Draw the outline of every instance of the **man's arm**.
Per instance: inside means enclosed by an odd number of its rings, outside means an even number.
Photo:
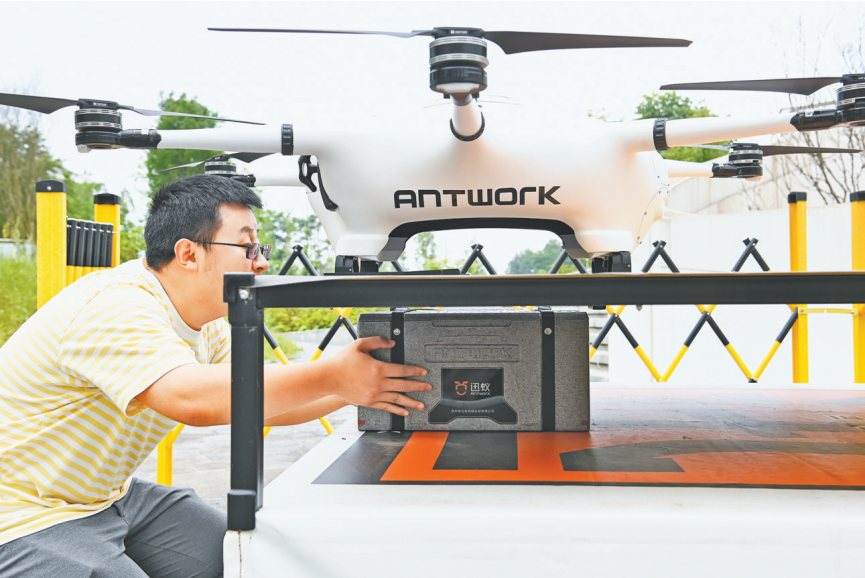
[[[367,352],[377,349],[394,347],[394,343],[378,336],[356,340],[331,358],[314,362],[284,366],[266,366],[264,373],[264,415],[266,420],[283,415],[333,395],[339,396],[349,403],[379,409],[406,416],[409,412],[398,405],[413,409],[423,409],[423,404],[400,392],[429,391],[433,388],[426,382],[398,379],[404,377],[422,377],[428,373],[422,368],[381,362],[372,358]],[[138,401],[167,417],[188,425],[205,426],[231,423],[230,364],[201,365],[188,364],[176,368],[164,375],[136,397]]]
[[[264,426],[287,426],[305,423],[320,418],[329,414],[350,404],[341,397],[336,395],[331,395],[285,413],[265,419]]]

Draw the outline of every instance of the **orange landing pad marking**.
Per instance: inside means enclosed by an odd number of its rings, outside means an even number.
[[[742,485],[806,487],[865,488],[865,394],[861,392],[823,391],[601,390],[593,395],[593,431],[585,433],[545,432],[517,432],[517,468],[512,470],[434,469],[449,435],[445,432],[415,432],[381,477],[380,482],[605,483],[681,485]],[[598,471],[568,471],[562,463],[570,452],[578,452],[577,469],[597,467]],[[661,471],[627,471],[632,464],[635,470],[656,468]],[[483,440],[483,433],[473,434]]]

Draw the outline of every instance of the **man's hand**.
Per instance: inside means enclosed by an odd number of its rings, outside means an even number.
[[[334,393],[342,397],[349,403],[387,411],[397,415],[408,416],[409,412],[406,408],[422,410],[425,405],[399,392],[431,391],[432,386],[425,382],[401,379],[405,377],[422,377],[428,375],[424,368],[382,362],[371,357],[368,352],[378,349],[391,349],[396,343],[380,337],[370,337],[357,340],[326,361],[330,365],[329,369],[332,376]]]

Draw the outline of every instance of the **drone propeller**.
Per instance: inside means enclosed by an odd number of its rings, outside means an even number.
[[[81,99],[75,100],[45,97],[16,94],[0,93],[0,105],[22,108],[45,114],[50,114],[65,107],[78,106],[83,109],[129,110],[145,116],[169,116],[188,117],[231,122],[260,125],[264,123],[176,112],[157,110],[140,109],[110,101],[100,101],[92,99]]]
[[[562,49],[639,47],[688,47],[693,41],[678,39],[621,36],[613,36],[578,34],[507,31],[486,31],[475,28],[440,27],[429,30],[418,30],[407,33],[391,32],[335,30],[238,28],[208,28],[212,31],[241,32],[307,33],[324,34],[381,35],[402,38],[410,38],[420,36],[430,36],[437,39],[447,37],[470,37],[486,39],[500,46],[506,54]]]
[[[747,153],[752,150],[757,150],[762,151],[762,157],[777,155],[798,154],[833,153],[858,153],[863,151],[856,149],[851,149],[811,147],[768,145],[760,145],[745,143],[736,143],[728,145],[681,145],[685,148],[702,148]]]
[[[857,74],[850,74],[837,77],[793,78],[765,80],[731,81],[673,84],[661,86],[661,90],[733,90],[788,93],[792,94],[809,95],[826,86],[840,82],[845,84],[841,91],[851,85],[865,82],[865,75]]]
[[[231,159],[236,159],[246,163],[250,163],[256,160],[273,153],[250,153],[241,152],[237,153],[233,153],[216,155],[202,161],[195,162],[173,167],[159,171],[160,174],[185,168],[190,168],[199,166],[203,164],[207,164],[221,167],[225,166],[229,166],[233,168],[233,164],[226,162]],[[229,170],[233,173],[237,170]]]

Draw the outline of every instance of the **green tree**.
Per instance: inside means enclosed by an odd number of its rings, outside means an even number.
[[[304,246],[304,252],[318,272],[321,273],[333,271],[334,267],[335,253],[327,238],[320,221],[317,216],[313,214],[307,217],[291,217],[287,214],[274,218],[274,239],[278,240],[281,234],[285,239],[283,247],[275,246],[275,250],[280,249],[284,257],[278,260],[272,257],[273,268],[270,273],[278,273],[279,268],[291,252],[293,246],[298,244]],[[297,260],[288,273],[294,275],[308,275],[301,262]],[[280,215],[274,211],[267,211],[273,215]]]
[[[541,250],[537,251],[525,250],[515,255],[508,265],[507,274],[545,274],[550,271],[561,253],[562,249],[561,241],[558,239],[552,239]],[[559,270],[560,273],[568,273],[576,271],[576,267],[567,259]]]
[[[150,197],[160,187],[178,178],[203,173],[202,167],[187,168],[160,174],[159,171],[181,165],[204,160],[224,151],[209,151],[162,149],[148,150],[144,164],[145,176],[149,184],[149,193]],[[160,110],[208,116],[217,116],[216,112],[211,111],[194,98],[188,98],[184,93],[175,99],[173,91],[159,103]],[[218,121],[188,117],[162,116],[157,126],[157,130],[178,130],[214,128]]]
[[[124,190],[121,194],[121,229],[120,252],[120,263],[139,258],[146,248],[144,237],[144,225],[130,220],[128,216],[130,211],[134,209],[134,204],[128,191]]]
[[[641,119],[660,118],[666,118],[670,120],[690,118],[709,117],[714,116],[707,107],[695,104],[689,98],[678,96],[674,91],[661,94],[643,95],[643,102],[637,106],[636,113]],[[712,149],[674,147],[668,150],[659,152],[663,158],[691,162],[704,162],[725,155],[724,151]],[[704,144],[729,144],[733,141],[724,141],[713,143],[701,143]]]
[[[288,258],[291,252],[291,242],[290,235],[296,231],[296,226],[289,214],[273,210],[265,209],[255,211],[256,218],[259,230],[258,235],[259,241],[263,244],[270,244],[274,246],[270,262],[272,267],[266,274],[273,274],[278,273],[280,267]],[[299,270],[293,268],[292,274],[301,274]]]
[[[94,219],[93,194],[105,192],[104,184],[83,179],[76,181],[76,175],[62,165],[60,161],[52,157],[44,145],[38,125],[35,121],[25,125],[20,122],[20,115],[6,112],[0,119],[0,236],[4,237],[34,241],[36,237],[36,202],[35,183],[46,178],[59,180],[67,184],[67,215],[72,218],[90,220]]]
[[[39,128],[32,116],[26,125],[14,111],[7,111],[0,116],[0,237],[36,241],[36,202],[35,183],[46,178],[61,167],[60,163],[50,155],[44,144]]]

